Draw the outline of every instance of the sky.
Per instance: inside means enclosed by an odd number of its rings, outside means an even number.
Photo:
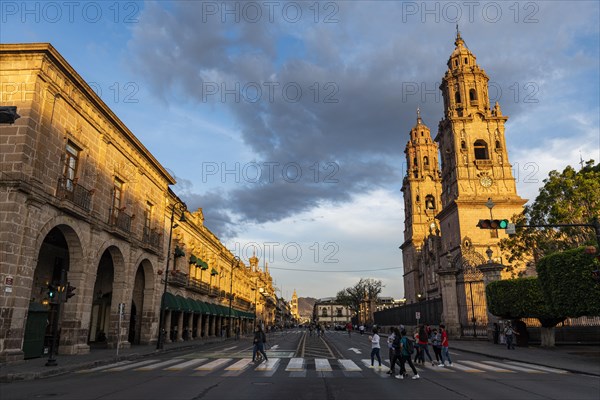
[[[294,288],[300,297],[328,297],[364,278],[380,279],[384,286],[381,296],[403,297],[401,244],[404,240],[404,210],[401,188],[406,169],[404,150],[419,108],[434,137],[444,112],[439,86],[454,46],[457,24],[466,43],[490,78],[490,100],[499,102],[507,117],[506,140],[519,195],[533,201],[549,172],[590,159],[600,161],[600,43],[600,9],[598,1],[448,2],[377,1],[313,2],[171,1],[41,2],[3,1],[0,5],[0,39],[1,43],[50,42],[177,180],[174,190],[192,210],[202,206],[206,225],[235,254],[247,261],[254,252],[268,267],[281,296],[290,299]]]

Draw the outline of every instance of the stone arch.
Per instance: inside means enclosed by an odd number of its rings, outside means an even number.
[[[153,315],[153,310],[155,295],[155,283],[153,277],[153,270],[152,262],[147,258],[145,254],[142,254],[135,263],[132,276],[132,282],[127,286],[132,288],[129,303],[125,303],[129,322],[128,325],[128,341],[132,344],[150,343],[152,337],[152,318],[147,316]]]
[[[40,250],[44,241],[52,229],[58,228],[64,236],[68,246],[70,263],[73,267],[70,271],[82,272],[85,267],[83,262],[84,255],[83,246],[80,238],[84,237],[78,225],[73,222],[72,218],[64,216],[58,216],[47,222],[39,231],[36,239],[35,252],[33,259],[33,264],[37,264]]]

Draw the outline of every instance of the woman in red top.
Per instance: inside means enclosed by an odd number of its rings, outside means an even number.
[[[419,360],[423,366],[424,362],[425,364],[425,359],[424,354],[426,354],[433,367],[435,365],[430,354],[428,350],[428,346],[429,338],[425,325],[421,325],[419,328],[418,337],[418,346],[420,350],[419,355]]]

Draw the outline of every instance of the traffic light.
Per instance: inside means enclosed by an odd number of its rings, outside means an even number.
[[[69,300],[68,299],[74,296],[75,296],[74,290],[77,288],[70,285],[70,282],[67,282],[66,293],[65,302]]]
[[[48,283],[47,286],[47,292],[48,298],[49,298],[51,303],[55,302],[56,297],[57,299],[57,294],[58,290],[57,286],[51,283]]]
[[[477,225],[475,225],[481,229],[505,229],[509,226],[509,221],[506,219],[480,219]]]

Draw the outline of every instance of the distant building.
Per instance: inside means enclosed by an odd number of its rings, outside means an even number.
[[[316,323],[333,328],[337,325],[344,325],[351,321],[352,313],[347,305],[346,306],[337,302],[335,297],[320,298],[316,301],[313,310],[313,321]]]

